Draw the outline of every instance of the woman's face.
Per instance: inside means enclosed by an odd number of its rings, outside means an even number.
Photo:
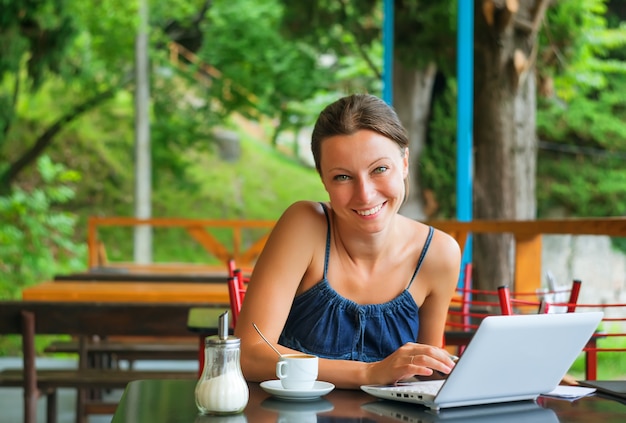
[[[339,135],[323,140],[321,147],[321,177],[334,211],[339,219],[373,231],[381,230],[386,222],[397,213],[404,199],[405,192],[404,181],[408,174],[408,148],[403,152],[395,142],[377,133],[367,130],[361,130],[352,135]]]

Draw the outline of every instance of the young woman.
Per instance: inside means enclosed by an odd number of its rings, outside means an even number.
[[[253,322],[282,353],[303,352],[320,356],[318,380],[331,382],[340,388],[356,388],[364,384],[389,384],[415,375],[430,376],[435,371],[448,374],[454,364],[442,346],[447,310],[458,279],[460,267],[460,249],[455,240],[445,233],[397,213],[407,195],[409,167],[409,155],[407,135],[396,114],[383,100],[371,95],[350,95],[332,103],[321,112],[313,132],[311,146],[316,166],[329,197],[326,203],[302,201],[292,204],[278,220],[253,271],[235,333],[242,341],[242,368],[246,379],[254,381],[275,379],[276,354],[263,341],[253,328]]]

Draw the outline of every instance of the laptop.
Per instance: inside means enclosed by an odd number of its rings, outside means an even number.
[[[379,398],[425,405],[434,410],[453,407],[527,400],[534,400],[542,393],[547,393],[555,389],[596,329],[603,316],[602,312],[489,316],[484,319],[446,380],[400,382],[394,385],[362,385],[361,390]]]
[[[376,415],[393,419],[407,423],[426,423],[445,422],[452,423],[456,422],[463,423],[525,423],[529,422],[536,423],[558,423],[559,419],[554,410],[542,407],[534,401],[526,401],[510,402],[469,407],[458,407],[434,411],[427,408],[419,407],[410,404],[384,400],[379,400],[361,405],[361,408]]]
[[[597,392],[608,395],[614,396],[619,398],[622,400],[626,400],[626,380],[582,380],[577,382],[582,386],[593,388],[595,388]]]

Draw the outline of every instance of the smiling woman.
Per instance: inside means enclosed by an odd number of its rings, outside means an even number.
[[[236,329],[242,343],[242,369],[247,379],[257,381],[274,378],[276,357],[254,330],[253,321],[282,354],[300,352],[319,356],[319,378],[343,388],[357,388],[362,384],[390,383],[416,375],[430,376],[436,371],[447,375],[455,364],[441,347],[448,306],[459,276],[460,252],[458,244],[448,235],[420,222],[403,217],[398,212],[406,196],[406,182],[409,169],[407,135],[394,110],[376,96],[357,94],[338,99],[322,111],[314,128],[311,146],[316,168],[330,200],[326,203],[302,201],[290,206],[277,222],[253,271]]]

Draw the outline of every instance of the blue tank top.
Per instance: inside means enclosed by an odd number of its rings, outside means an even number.
[[[328,223],[323,279],[307,291],[295,297],[279,341],[283,346],[324,358],[352,360],[367,362],[380,361],[408,342],[416,342],[419,328],[418,307],[408,290],[417,275],[430,244],[435,229],[430,226],[428,236],[412,277],[404,291],[395,298],[386,303],[361,305],[339,295],[330,285],[327,279],[327,273],[331,242],[330,221],[326,207],[322,204]]]

